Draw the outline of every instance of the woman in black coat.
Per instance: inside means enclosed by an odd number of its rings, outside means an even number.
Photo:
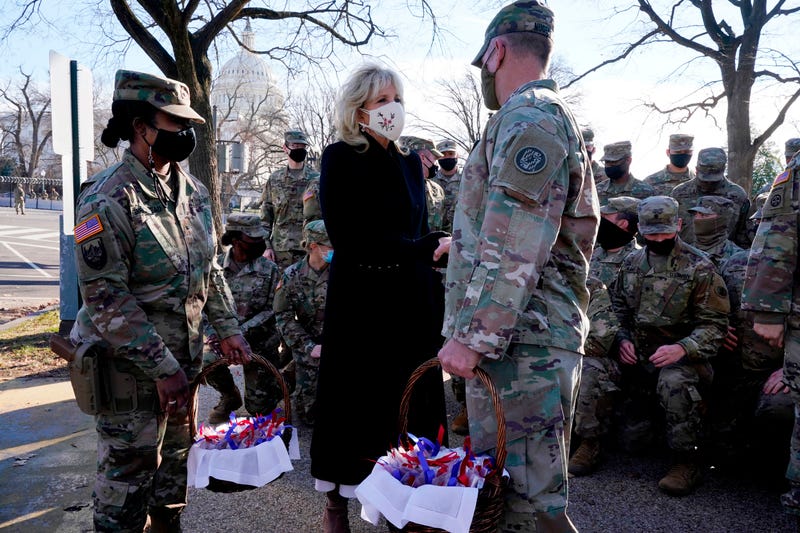
[[[449,249],[449,237],[443,232],[429,232],[422,167],[418,154],[400,152],[395,142],[403,128],[402,86],[396,72],[373,65],[364,65],[353,73],[343,87],[337,103],[337,128],[342,140],[329,146],[323,151],[320,184],[320,202],[326,227],[335,252],[330,268],[311,455],[311,474],[315,477],[317,489],[328,493],[323,531],[347,531],[347,498],[353,497],[355,487],[370,473],[377,459],[398,443],[399,402],[411,372],[424,361],[435,356],[441,343],[441,305],[434,300],[442,295],[435,287],[434,254],[438,258]],[[409,416],[409,433],[434,439],[446,422],[442,372],[430,372],[415,385]]]

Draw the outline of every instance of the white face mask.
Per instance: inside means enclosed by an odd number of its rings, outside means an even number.
[[[404,125],[405,112],[401,103],[393,101],[372,110],[360,109],[369,115],[369,120],[368,124],[358,123],[362,126],[368,128],[392,141],[396,141],[401,135]]]

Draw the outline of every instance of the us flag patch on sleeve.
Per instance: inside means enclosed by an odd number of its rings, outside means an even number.
[[[104,230],[103,226],[99,218],[99,215],[95,214],[74,227],[74,237],[76,243],[80,243],[92,236],[96,235]]]
[[[304,193],[303,198],[303,202],[307,201],[313,197],[314,197],[315,194],[313,190],[306,190]]]
[[[789,180],[790,175],[790,171],[787,169],[776,177],[773,182],[772,187],[773,187]]]

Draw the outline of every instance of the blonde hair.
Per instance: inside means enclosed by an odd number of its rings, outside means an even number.
[[[335,113],[335,126],[341,140],[355,147],[360,151],[365,151],[370,144],[361,132],[358,122],[357,113],[365,104],[368,100],[373,99],[385,86],[393,84],[398,94],[402,100],[403,94],[402,83],[398,74],[392,70],[374,63],[365,63],[352,72],[341,88],[336,102]]]

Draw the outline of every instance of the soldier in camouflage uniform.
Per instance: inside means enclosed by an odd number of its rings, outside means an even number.
[[[601,439],[609,433],[612,423],[611,418],[616,397],[619,391],[620,372],[617,360],[611,353],[619,325],[618,319],[613,311],[608,288],[601,280],[590,276],[586,282],[590,293],[588,316],[590,320],[590,330],[584,347],[585,351],[581,370],[580,387],[575,408],[573,434],[580,439],[580,444],[570,458],[568,468],[569,473],[575,476],[587,475],[595,469],[601,454]]]
[[[478,364],[490,374],[502,399],[506,420],[508,458],[505,464],[512,481],[499,531],[576,531],[567,514],[567,457],[584,341],[588,334],[588,292],[586,284],[590,257],[599,221],[599,207],[589,161],[576,120],[558,93],[556,83],[544,78],[552,47],[553,11],[535,1],[517,1],[501,9],[487,28],[484,44],[472,64],[481,68],[484,104],[495,111],[463,168],[446,280],[445,344],[438,354],[444,370],[466,378],[470,436],[476,453],[496,447],[496,423],[493,406],[482,383],[476,379],[473,370]]]
[[[754,331],[766,340],[772,347],[784,349],[783,382],[788,386],[795,405],[795,424],[791,441],[789,465],[786,473],[791,489],[780,498],[787,512],[800,516],[800,409],[800,267],[798,259],[798,239],[800,235],[800,158],[796,154],[787,167],[789,172],[780,175],[774,180],[768,197],[762,209],[762,219],[750,252],[742,298],[742,309],[753,313]]]
[[[695,240],[694,246],[707,254],[717,267],[726,261],[734,254],[743,250],[729,239],[729,221],[733,213],[737,211],[731,200],[718,196],[700,196],[696,206],[687,210],[693,217],[691,223],[694,227]]]
[[[20,215],[25,215],[25,192],[23,187],[21,183],[16,183],[14,190],[14,197],[15,211],[17,215],[22,214]]]
[[[607,204],[610,198],[621,196],[629,196],[641,199],[654,195],[654,188],[641,180],[636,179],[630,171],[630,166],[632,159],[630,141],[622,141],[605,145],[601,160],[604,164],[604,172],[609,179],[597,184],[597,191],[601,206]]]
[[[628,255],[623,262],[617,281],[612,290],[612,302],[621,324],[617,338],[626,394],[621,433],[635,445],[650,444],[644,437],[652,438],[650,408],[655,393],[666,416],[667,443],[673,455],[671,469],[658,483],[660,490],[672,495],[686,495],[692,491],[700,476],[699,451],[703,426],[704,393],[710,383],[711,371],[709,360],[715,355],[727,332],[729,301],[726,287],[711,261],[701,252],[683,243],[677,235],[679,230],[678,205],[674,199],[664,196],[654,196],[642,201],[639,206],[639,231],[644,237],[646,247]]]
[[[607,179],[603,165],[594,160],[594,155],[596,152],[596,148],[594,140],[595,134],[591,128],[583,128],[581,132],[585,145],[591,161],[591,166],[595,182],[598,183]]]
[[[438,170],[436,162],[443,155],[435,147],[433,141],[413,136],[400,136],[399,141],[400,146],[405,150],[417,152],[423,165],[423,173],[425,177],[426,199],[428,214],[428,223],[431,231],[441,231],[444,225],[445,205],[445,190],[438,182],[433,179]]]
[[[669,145],[666,151],[669,161],[665,168],[646,177],[644,181],[653,187],[655,195],[669,195],[673,188],[694,178],[694,172],[689,166],[693,152],[693,136],[685,134],[672,134],[669,138]]]
[[[293,412],[300,421],[308,425],[313,425],[319,361],[322,346],[321,340],[329,271],[328,267],[333,255],[333,250],[322,219],[308,222],[304,229],[303,244],[308,253],[305,258],[287,268],[284,272],[275,296],[275,310],[279,329],[286,344],[290,347],[295,364],[295,387],[291,401]]]
[[[306,163],[308,141],[303,131],[291,130],[285,132],[283,150],[287,155],[287,166],[277,170],[270,175],[262,192],[261,205],[261,220],[268,232],[268,248],[266,257],[276,262],[281,268],[285,268],[304,257],[305,252],[300,245],[303,227],[307,216],[318,218],[321,212],[318,206],[318,187],[319,173]],[[306,205],[314,202],[316,206]]]
[[[600,208],[601,219],[597,237],[597,244],[592,254],[590,265],[590,276],[595,277],[608,287],[611,287],[617,278],[620,266],[625,256],[629,253],[640,248],[635,239],[638,229],[638,207],[640,200],[632,197],[622,196],[610,199],[608,203]]]
[[[94,491],[94,526],[96,531],[142,531],[149,513],[152,532],[180,531],[180,514],[187,502],[187,459],[191,441],[188,417],[189,383],[200,371],[203,342],[202,317],[204,312],[220,340],[221,350],[236,364],[250,359],[250,350],[239,329],[230,293],[216,258],[216,241],[207,189],[197,180],[183,171],[178,162],[187,158],[196,144],[192,124],[205,122],[190,106],[188,86],[180,82],[133,71],[117,71],[111,118],[102,134],[102,142],[113,149],[121,139],[131,143],[120,162],[85,181],[76,206],[75,253],[82,303],[70,336],[73,342],[100,343],[108,357],[101,358],[102,377],[113,401],[96,416],[98,460]],[[110,381],[113,376],[126,375],[126,379]]]
[[[461,172],[458,166],[458,147],[455,141],[451,139],[445,139],[436,144],[436,149],[443,155],[438,159],[439,169],[433,179],[445,190],[444,213],[444,221],[441,229],[452,234],[452,227],[456,201],[461,180]]]
[[[678,201],[680,208],[680,217],[683,222],[680,236],[683,241],[689,244],[695,244],[694,226],[691,222],[691,215],[688,210],[696,206],[700,196],[719,196],[727,198],[733,202],[731,215],[729,221],[729,238],[736,244],[743,248],[749,247],[747,236],[746,222],[750,206],[749,198],[743,188],[727,179],[724,174],[727,161],[727,157],[723,148],[703,148],[698,154],[695,178],[674,188],[669,195]]]
[[[229,248],[218,257],[235,303],[237,315],[241,330],[254,352],[265,358],[278,368],[282,368],[286,363],[278,352],[280,341],[273,310],[273,299],[280,276],[280,269],[276,264],[263,256],[266,246],[266,233],[257,214],[233,213],[227,217],[225,232],[221,238],[221,243]],[[252,362],[244,365],[245,398],[244,402],[247,412],[252,416],[270,414],[283,397],[281,389],[272,373],[258,363]],[[242,405],[240,394],[227,367],[219,367],[207,376],[207,382],[220,392],[220,402],[213,408],[208,422],[217,423],[226,421],[231,413]],[[220,357],[214,350],[206,350],[203,361],[206,366]],[[215,335],[210,330],[207,334],[209,345],[215,345]]]
[[[769,192],[768,191],[760,193],[753,199],[751,208],[752,214],[747,218],[746,227],[747,237],[750,242],[754,239],[761,219],[761,210],[768,196]]]

